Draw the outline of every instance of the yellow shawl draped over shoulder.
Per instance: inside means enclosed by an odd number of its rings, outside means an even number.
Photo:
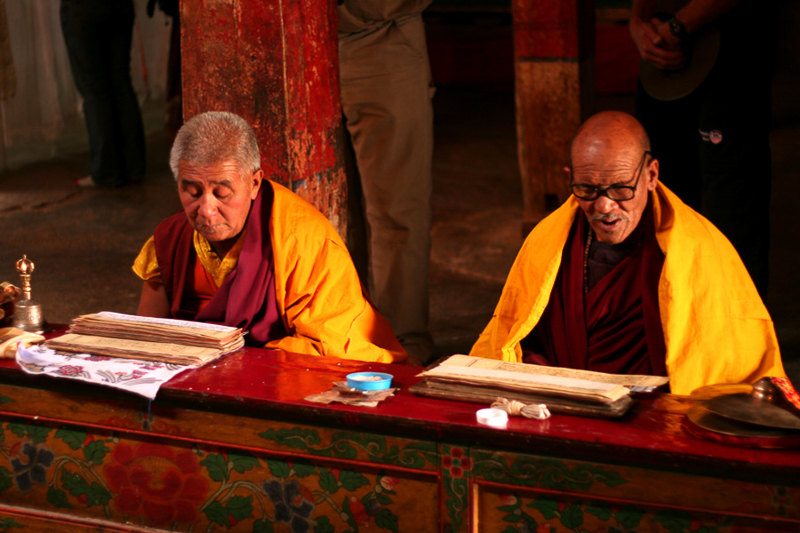
[[[659,308],[667,352],[666,364],[673,394],[688,394],[697,387],[709,384],[751,382],[765,376],[785,376],[773,323],[733,245],[709,221],[687,206],[661,183],[650,195],[658,244],[665,256],[658,289]],[[549,301],[572,224],[581,211],[573,196],[561,207],[537,225],[526,239],[512,267],[492,318],[471,350],[471,355],[517,362],[523,361],[520,343],[538,323]]]

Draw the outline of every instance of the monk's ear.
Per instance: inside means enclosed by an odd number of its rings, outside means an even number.
[[[659,161],[651,156],[651,159],[647,166],[646,173],[647,171],[647,190],[651,191],[655,189],[657,185],[658,181],[659,173]]]
[[[258,169],[251,177],[253,187],[251,193],[251,199],[254,200],[257,196],[263,181],[264,174],[262,169]]]
[[[569,183],[573,182],[572,181],[571,171],[569,166],[564,166],[563,169],[565,173],[568,184]]]

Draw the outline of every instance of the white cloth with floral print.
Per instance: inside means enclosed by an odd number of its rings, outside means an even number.
[[[17,348],[16,361],[24,371],[30,374],[44,374],[55,377],[75,379],[129,391],[154,400],[161,385],[188,367],[184,365],[167,364],[158,362],[125,359],[103,356],[58,352],[40,345],[26,348],[21,345]]]

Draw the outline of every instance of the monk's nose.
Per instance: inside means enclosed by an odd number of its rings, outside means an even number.
[[[203,195],[199,200],[198,214],[205,218],[210,218],[214,216],[217,212],[217,206],[216,199],[211,195]]]
[[[613,211],[616,206],[616,202],[610,199],[605,196],[601,196],[596,200],[594,205],[596,212],[603,213],[608,213]]]

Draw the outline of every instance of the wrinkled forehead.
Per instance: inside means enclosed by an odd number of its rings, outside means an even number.
[[[244,181],[248,174],[242,171],[239,165],[233,159],[210,163],[200,162],[195,162],[185,159],[180,159],[178,167],[178,177],[179,181],[212,181],[216,182],[223,181],[237,182]]]
[[[632,176],[640,165],[644,152],[636,143],[622,142],[613,139],[598,139],[593,142],[577,144],[572,149],[570,162],[573,179],[579,177],[594,177],[598,179],[604,179],[608,177],[618,177],[622,175],[627,175],[626,180]]]

